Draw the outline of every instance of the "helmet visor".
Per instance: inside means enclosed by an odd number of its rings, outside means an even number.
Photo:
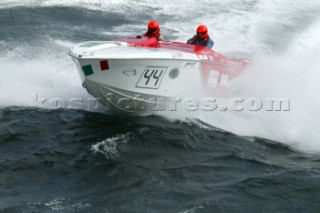
[[[158,28],[148,28],[148,32],[151,33],[152,33],[156,32]]]
[[[203,36],[207,33],[203,32],[199,32],[198,34],[197,32],[197,37],[200,38],[205,37]]]

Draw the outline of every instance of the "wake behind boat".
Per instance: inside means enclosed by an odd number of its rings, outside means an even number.
[[[74,46],[68,54],[72,57],[77,67],[82,81],[82,85],[86,88],[88,92],[111,110],[129,112],[145,112],[169,110],[174,110],[172,105],[175,100],[188,97],[186,89],[192,87],[193,91],[201,92],[212,95],[227,86],[231,81],[239,76],[245,69],[250,62],[246,59],[230,59],[210,49],[204,47],[191,45],[179,42],[159,41],[157,39],[137,36],[111,41],[88,41]]]

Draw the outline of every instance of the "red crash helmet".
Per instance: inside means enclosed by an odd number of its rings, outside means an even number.
[[[197,29],[197,36],[199,39],[203,39],[208,38],[209,34],[208,36],[208,30],[206,26],[204,25],[199,25]]]
[[[154,35],[154,34],[158,34],[160,32],[160,28],[158,22],[154,20],[153,20],[149,22],[148,27],[148,33]]]

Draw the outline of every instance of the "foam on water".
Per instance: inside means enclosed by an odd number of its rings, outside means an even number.
[[[73,212],[89,208],[93,207],[90,204],[86,203],[85,204],[81,203],[71,203],[73,202],[69,199],[61,198],[55,198],[57,199],[47,201],[45,202],[28,202],[27,201],[26,206],[28,209],[20,209],[22,213],[23,212],[31,212],[31,210],[38,209],[42,209],[42,211],[62,212],[69,211],[69,212]]]
[[[79,77],[75,71],[72,63],[66,63],[65,61],[49,60],[44,59],[40,60],[39,59],[33,60],[25,60],[1,60],[1,71],[3,72],[0,81],[2,92],[0,95],[0,106],[22,106],[37,107],[36,99],[43,98],[50,100],[56,98],[60,98],[67,101],[72,98],[88,98],[90,97],[81,86],[81,82]],[[38,107],[51,108],[48,101]]]
[[[225,128],[242,135],[251,135],[263,137],[283,142],[301,150],[313,152],[320,152],[320,146],[319,126],[320,114],[319,110],[320,102],[320,97],[317,92],[320,91],[320,75],[319,71],[320,63],[318,59],[320,52],[320,47],[318,39],[320,35],[320,22],[317,20],[301,33],[295,34],[293,39],[284,53],[280,55],[261,55],[254,60],[254,65],[242,79],[234,85],[233,92],[236,96],[261,98],[286,98],[290,100],[291,108],[289,112],[268,112],[262,111],[256,112],[232,113],[222,118],[225,121],[217,120],[205,119],[206,121],[215,125],[221,125]]]
[[[118,156],[118,145],[125,143],[126,143],[130,140],[131,136],[128,132],[127,134],[123,134],[115,136],[111,138],[108,138],[104,140],[93,145],[92,146],[91,150],[95,152],[96,153],[101,153],[105,155],[107,159],[111,159]]]
[[[207,21],[211,29],[217,29],[218,33],[216,41],[222,42],[214,47],[219,51],[237,52],[254,55],[253,60],[254,64],[245,75],[235,82],[228,92],[228,99],[237,98],[255,98],[262,100],[269,98],[285,98],[290,100],[291,111],[273,112],[263,110],[254,112],[246,110],[242,112],[229,111],[225,112],[218,111],[212,112],[187,112],[180,114],[174,113],[167,116],[171,118],[195,117],[214,126],[242,135],[262,137],[279,141],[300,150],[311,152],[320,152],[319,124],[320,116],[319,108],[320,98],[317,93],[320,89],[319,83],[320,79],[319,69],[320,65],[318,58],[320,51],[319,39],[320,33],[320,16],[315,12],[320,10],[320,2],[312,1],[307,3],[301,2],[284,1],[276,3],[269,1],[260,1],[255,4],[242,10],[239,4],[230,5],[225,14],[209,14],[205,10],[206,16],[198,18]],[[180,35],[184,40],[186,37]]]

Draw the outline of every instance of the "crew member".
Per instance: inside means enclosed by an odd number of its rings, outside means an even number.
[[[160,34],[160,28],[158,22],[154,20],[153,20],[149,22],[148,26],[148,30],[145,34],[145,36],[147,36],[149,38],[155,37],[158,40],[163,41],[164,39],[163,35]]]
[[[204,25],[199,25],[196,31],[197,34],[187,41],[187,44],[192,44],[198,46],[204,46],[210,49],[213,47],[214,43],[212,39],[209,36],[207,27]]]

